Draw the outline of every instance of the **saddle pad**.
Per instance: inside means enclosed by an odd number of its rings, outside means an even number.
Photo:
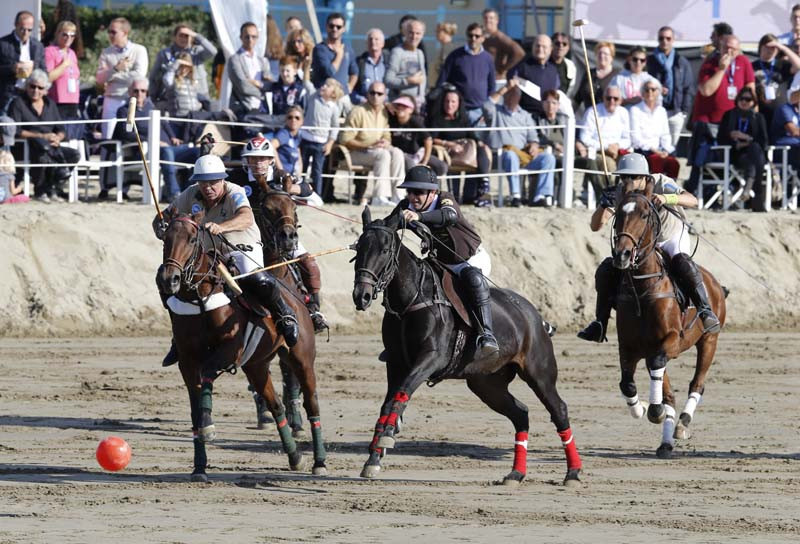
[[[255,323],[251,320],[248,320],[243,336],[244,346],[239,366],[244,367],[253,355],[263,336],[265,330],[259,323]]]
[[[437,267],[440,275],[442,288],[446,298],[453,306],[456,313],[467,327],[471,327],[472,325],[469,315],[465,306],[455,287],[453,279],[453,275],[449,270],[444,267]]]
[[[183,301],[172,295],[167,301],[167,305],[172,312],[177,315],[200,315],[201,311],[200,303],[194,302],[189,302]],[[206,311],[210,311],[222,307],[231,303],[230,298],[224,293],[215,293],[206,298],[204,302]]]

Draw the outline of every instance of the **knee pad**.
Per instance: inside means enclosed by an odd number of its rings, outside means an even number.
[[[482,273],[477,267],[469,266],[460,272],[460,278],[466,287],[472,290],[488,289],[488,285],[485,278]]]

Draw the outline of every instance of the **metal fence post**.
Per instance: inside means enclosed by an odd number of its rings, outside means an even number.
[[[161,112],[155,108],[150,113],[147,141],[148,145],[147,157],[149,164],[150,174],[157,200],[160,196],[161,187],[160,178],[160,132]],[[149,189],[146,185],[148,180],[143,176],[142,184],[143,182],[142,201],[146,204],[151,204],[151,197]]]
[[[573,116],[567,117],[566,126],[564,130],[564,145],[562,161],[562,179],[561,188],[559,196],[559,203],[562,208],[572,208],[573,198],[574,161],[576,122]]]

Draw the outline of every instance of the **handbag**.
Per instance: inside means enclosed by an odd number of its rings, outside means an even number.
[[[459,139],[454,141],[456,144],[460,145],[462,149],[459,154],[449,149],[449,154],[451,159],[450,163],[452,167],[462,167],[477,169],[477,143],[474,139]]]

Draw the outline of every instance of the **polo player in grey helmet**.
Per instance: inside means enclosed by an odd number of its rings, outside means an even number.
[[[669,267],[694,304],[703,325],[704,333],[715,334],[720,331],[720,321],[711,309],[708,294],[700,271],[689,255],[690,249],[689,231],[686,224],[664,207],[669,206],[683,217],[683,208],[696,208],[698,203],[695,197],[678,186],[674,180],[661,174],[650,175],[647,159],[639,153],[631,153],[622,157],[614,174],[619,180],[614,193],[604,194],[591,218],[590,226],[593,232],[600,230],[613,215],[615,206],[627,192],[644,190],[649,180],[654,182],[653,195],[660,205],[658,211],[662,226],[656,245],[671,259]],[[597,295],[595,320],[577,334],[579,338],[600,343],[607,340],[606,333],[612,306],[612,300],[620,277],[619,272],[612,264],[612,258],[608,257],[599,266],[595,275],[595,286]]]
[[[479,329],[475,358],[465,369],[466,374],[478,374],[491,371],[499,356],[499,348],[492,330],[492,320],[489,288],[485,276],[491,273],[491,260],[487,251],[482,247],[480,236],[462,214],[454,196],[447,192],[440,192],[436,174],[428,166],[416,166],[408,170],[403,183],[397,188],[406,189],[406,198],[401,201],[385,221],[391,221],[393,216],[401,215],[406,224],[415,220],[428,227],[433,236],[431,249],[439,261],[461,280],[468,304],[475,315]],[[415,226],[408,225],[413,230]]]

